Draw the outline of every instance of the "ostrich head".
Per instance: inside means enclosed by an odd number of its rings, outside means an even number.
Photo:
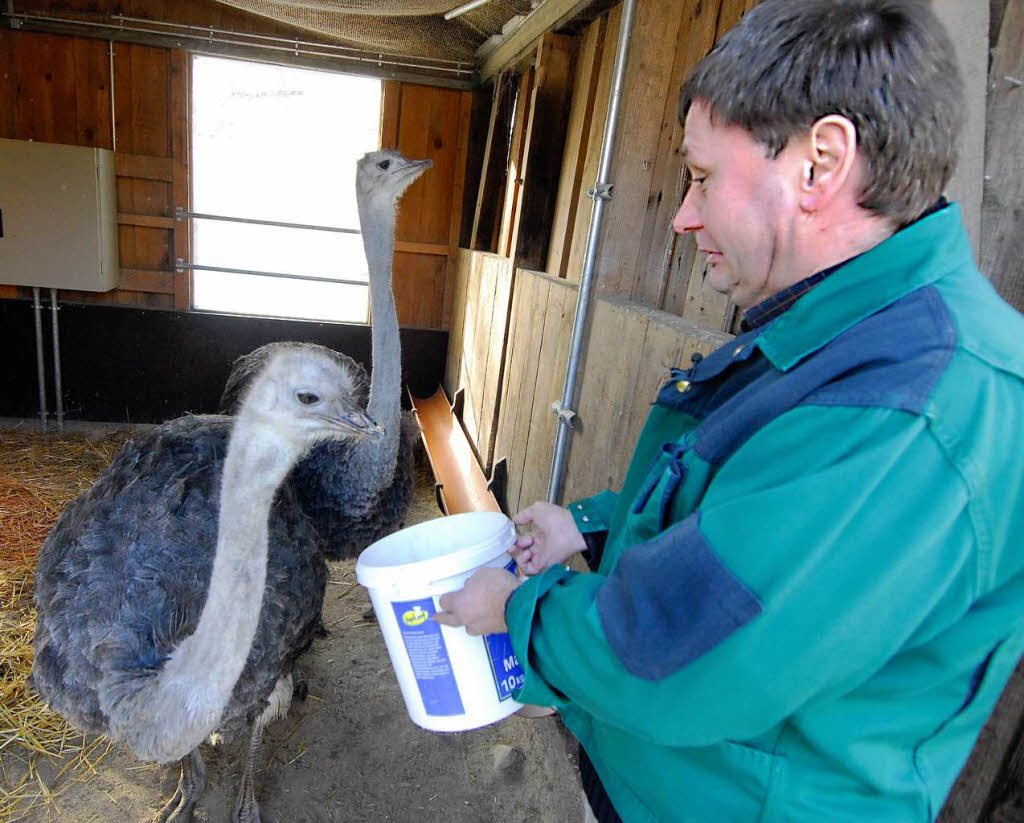
[[[322,440],[381,436],[382,430],[359,405],[359,384],[362,375],[355,374],[343,363],[318,351],[307,349],[283,349],[272,356],[254,380],[239,410],[239,419],[268,426],[304,451]]]
[[[358,200],[372,207],[392,209],[407,187],[424,171],[432,166],[432,160],[411,161],[396,150],[386,149],[365,154],[357,163],[356,188]]]

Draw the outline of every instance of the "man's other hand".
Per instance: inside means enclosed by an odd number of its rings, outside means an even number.
[[[475,571],[461,590],[442,595],[438,602],[442,610],[434,615],[435,622],[452,627],[465,626],[468,634],[476,636],[485,634],[502,633],[509,631],[505,620],[505,604],[508,597],[521,583],[518,577],[504,569],[488,567]]]
[[[538,574],[554,564],[564,563],[572,554],[586,550],[586,544],[570,512],[565,508],[546,502],[538,501],[517,513],[512,519],[519,528],[520,534],[514,545],[509,551],[521,570],[528,575]]]

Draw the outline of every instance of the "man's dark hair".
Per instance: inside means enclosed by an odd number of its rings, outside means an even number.
[[[963,89],[950,38],[927,4],[916,0],[763,0],[720,40],[681,88],[678,113],[682,123],[693,101],[701,100],[709,105],[713,119],[744,127],[776,157],[793,135],[806,133],[819,118],[835,113],[848,118],[856,128],[859,152],[866,160],[866,177],[859,205],[892,219],[900,228],[915,220],[938,200],[955,168],[964,108]]]

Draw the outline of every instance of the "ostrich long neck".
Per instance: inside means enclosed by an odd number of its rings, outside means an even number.
[[[247,419],[244,413],[235,422],[222,475],[217,546],[208,594],[195,632],[179,644],[156,679],[153,692],[145,696],[154,718],[162,718],[167,737],[173,738],[175,747],[185,754],[203,741],[216,728],[249,655],[260,618],[265,587],[268,549],[268,522],[275,491],[299,456],[296,449],[267,426]]]
[[[366,440],[358,446],[360,453],[373,460],[375,476],[382,482],[389,482],[394,470],[398,448],[401,394],[401,357],[398,321],[392,287],[392,261],[394,252],[395,208],[393,201],[358,203],[364,247],[368,263],[371,310],[372,369],[368,409],[369,416],[384,429],[383,437],[376,441]]]

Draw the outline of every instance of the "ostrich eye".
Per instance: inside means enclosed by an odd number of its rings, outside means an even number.
[[[314,393],[308,392],[300,391],[296,393],[296,397],[299,402],[304,405],[313,405],[319,402],[320,400],[319,396]]]
[[[391,164],[391,159],[385,159],[377,163],[377,167],[382,170],[388,170]]]

